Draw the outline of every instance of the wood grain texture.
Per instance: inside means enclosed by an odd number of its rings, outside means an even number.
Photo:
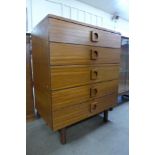
[[[26,34],[26,118],[27,122],[29,120],[33,120],[34,118],[34,107],[33,92],[33,87],[32,74],[31,59],[31,41],[30,34]]]
[[[59,109],[70,106],[80,103],[97,98],[104,96],[108,94],[116,93],[118,90],[118,80],[114,80],[112,81],[108,81],[94,84],[90,85],[83,86],[71,88],[69,89],[65,89],[56,91],[52,91],[51,96],[52,94],[52,107],[53,111],[59,110]],[[91,93],[95,90],[97,90],[97,91],[92,97]]]
[[[33,64],[33,72],[34,78],[35,96],[35,104],[38,111],[41,116],[47,123],[51,128],[52,126],[52,121],[51,104],[50,85],[50,70],[49,61],[49,57],[48,34],[48,28],[47,30],[48,24],[48,19],[44,19],[40,24],[36,26],[32,33],[32,46]]]
[[[101,98],[94,99],[94,100],[71,106],[55,111],[53,111],[53,130],[55,131],[59,129],[63,128],[74,123],[82,120],[89,117],[101,112],[102,112],[107,109],[116,105],[117,94],[110,94],[112,95],[108,95]],[[96,108],[92,113],[91,108],[91,104],[95,103],[94,102],[97,104]]]
[[[78,86],[82,85],[87,84],[104,81],[118,79],[119,75],[118,73],[119,69],[119,65],[113,65],[109,64],[111,65],[85,66],[55,66],[51,67],[51,86],[52,90],[61,89]]]
[[[105,47],[120,48],[121,43],[120,40],[121,37],[120,34],[116,34],[114,33],[96,29],[80,25],[56,19],[50,18],[49,19],[49,39],[50,41],[68,43],[79,44],[88,45]],[[92,36],[91,35],[93,30],[94,31],[98,34],[98,41],[95,42],[91,40]]]
[[[85,65],[110,63],[119,63],[120,61],[120,49],[109,48],[105,48],[90,46],[78,45],[59,43],[50,43],[50,64],[53,65],[75,65],[73,64]]]
[[[89,117],[104,111],[116,105],[117,98],[119,74],[120,48],[121,37],[120,33],[78,22],[55,16],[49,15],[35,27],[32,33],[32,40],[33,68],[35,91],[35,102],[37,110],[46,122],[54,131],[58,130]]]

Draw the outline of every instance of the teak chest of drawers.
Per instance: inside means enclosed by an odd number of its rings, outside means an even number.
[[[104,112],[104,120],[107,121],[108,111],[110,108],[114,107],[117,101],[119,71],[120,55],[121,35],[119,33],[98,27],[59,17],[52,15],[48,15],[35,27],[32,33],[32,43],[33,65],[33,69],[35,92],[35,102],[38,113],[39,113],[50,127],[55,131],[60,130],[61,136],[61,142],[65,144],[65,127],[102,112]]]

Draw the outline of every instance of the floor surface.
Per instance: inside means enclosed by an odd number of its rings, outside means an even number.
[[[128,102],[126,102],[113,109],[113,111],[109,112],[109,122],[104,124],[102,121],[103,118],[101,116],[97,116],[84,121],[68,128],[67,131],[67,144],[62,145],[59,140],[59,132],[52,132],[49,127],[46,126],[45,122],[41,119],[36,120],[32,122],[27,123],[27,142],[26,147],[27,155],[129,155],[129,130],[128,132],[129,125],[129,106]]]

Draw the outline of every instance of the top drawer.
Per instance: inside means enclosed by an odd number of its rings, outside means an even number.
[[[69,22],[51,18],[49,18],[49,40],[55,42],[71,43],[78,44],[90,45],[97,46],[105,47],[120,48],[121,42],[121,35],[115,33],[97,29],[86,26],[81,25]]]

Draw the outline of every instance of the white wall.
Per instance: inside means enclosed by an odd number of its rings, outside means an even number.
[[[112,15],[105,12],[99,9],[97,9],[88,5],[75,0],[27,0],[28,18],[28,31],[31,32],[31,31],[36,24],[48,14],[52,14],[68,18],[98,26],[121,32],[121,34],[125,36],[129,36],[129,32],[128,27],[129,22],[120,18],[115,24],[115,22],[111,20]]]

